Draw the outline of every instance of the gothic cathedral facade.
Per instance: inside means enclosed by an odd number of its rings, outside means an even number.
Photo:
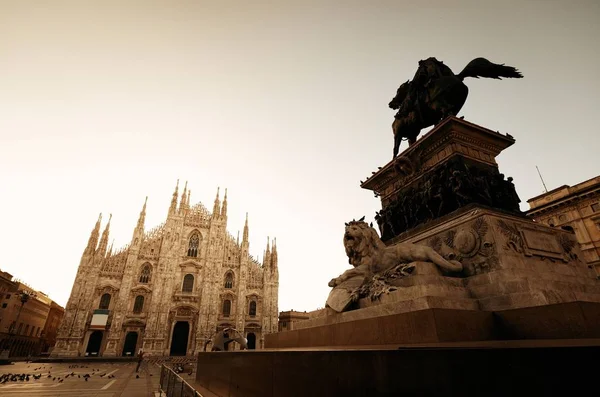
[[[187,184],[179,201],[178,186],[174,192],[166,221],[148,232],[144,231],[146,202],[141,212],[130,243],[113,253],[112,246],[107,250],[110,219],[100,237],[101,218],[98,219],[83,253],[52,356],[134,356],[141,347],[149,355],[191,355],[202,350],[217,330],[233,327],[247,338],[249,348],[262,348],[265,334],[278,331],[278,261],[275,240],[270,247],[268,238],[262,264],[249,254],[248,227],[247,214],[241,242],[227,232],[227,191],[221,204],[218,191],[211,214],[201,202],[190,207],[190,194]]]

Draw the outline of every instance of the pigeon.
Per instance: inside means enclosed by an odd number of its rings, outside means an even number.
[[[58,383],[62,383],[64,380],[65,379],[61,379],[61,381],[60,379]]]

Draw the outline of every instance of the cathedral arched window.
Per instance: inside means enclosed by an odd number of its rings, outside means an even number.
[[[143,309],[144,303],[144,296],[140,295],[137,295],[134,302],[133,312],[136,313],[141,313]]]
[[[142,283],[149,283],[151,279],[151,269],[149,264],[146,264],[142,269],[141,274],[140,272],[139,282]]]
[[[250,301],[249,306],[249,315],[252,316],[256,316],[256,310],[257,306],[256,301]]]
[[[182,292],[186,293],[190,293],[193,292],[194,278],[194,276],[190,274],[186,274],[184,277],[182,287]]]
[[[230,289],[233,288],[233,274],[229,272],[229,273],[226,274],[225,279],[225,285],[224,285],[226,289]]]
[[[111,295],[108,293],[106,293],[102,295],[100,301],[99,309],[103,309],[107,310],[109,307],[111,299]]]
[[[200,240],[200,236],[198,232],[195,232],[190,236],[187,256],[190,257],[197,257],[198,255]]]
[[[231,312],[231,300],[224,300],[223,303],[223,309],[222,307],[223,316],[227,317],[230,316]]]

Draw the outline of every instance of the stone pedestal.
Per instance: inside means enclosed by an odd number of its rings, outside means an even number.
[[[499,172],[495,157],[514,142],[513,138],[450,116],[363,183],[362,187],[373,191],[382,199],[382,210],[377,216],[383,241],[389,246],[400,243],[428,245],[444,257],[461,262],[464,268],[461,274],[445,274],[432,263],[415,262],[415,271],[410,276],[394,280],[392,285],[397,289],[373,301],[367,298],[361,299],[353,310],[338,313],[326,308],[308,320],[295,323],[295,330],[266,335],[265,348],[278,348],[406,344],[552,338],[600,338],[600,283],[582,259],[581,251],[573,233],[535,223],[522,214],[512,180]]]

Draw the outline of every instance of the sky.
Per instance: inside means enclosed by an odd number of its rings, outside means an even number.
[[[146,230],[164,221],[177,179],[188,182],[192,203],[202,202],[211,210],[218,187],[228,188],[228,230],[236,236],[249,212],[250,253],[261,258],[268,238],[277,237],[280,275],[279,310],[313,310],[323,306],[329,292],[328,281],[349,268],[342,242],[345,221],[364,216],[371,222],[381,203],[370,191],[359,188],[359,182],[392,159],[393,136],[391,126],[395,112],[387,107],[399,84],[413,77],[419,60],[434,56],[458,73],[473,58],[480,57],[519,68],[525,78],[512,80],[468,79],[469,97],[459,115],[474,123],[515,136],[516,143],[497,158],[501,172],[514,178],[523,211],[529,208],[525,200],[544,192],[536,168],[537,164],[549,189],[575,184],[600,174],[599,139],[596,116],[600,105],[600,23],[600,2],[594,1],[316,1],[61,1],[0,0],[0,267],[63,305],[67,302],[81,256],[99,213],[112,214],[111,233],[116,248],[129,243],[146,195],[148,199]]]

